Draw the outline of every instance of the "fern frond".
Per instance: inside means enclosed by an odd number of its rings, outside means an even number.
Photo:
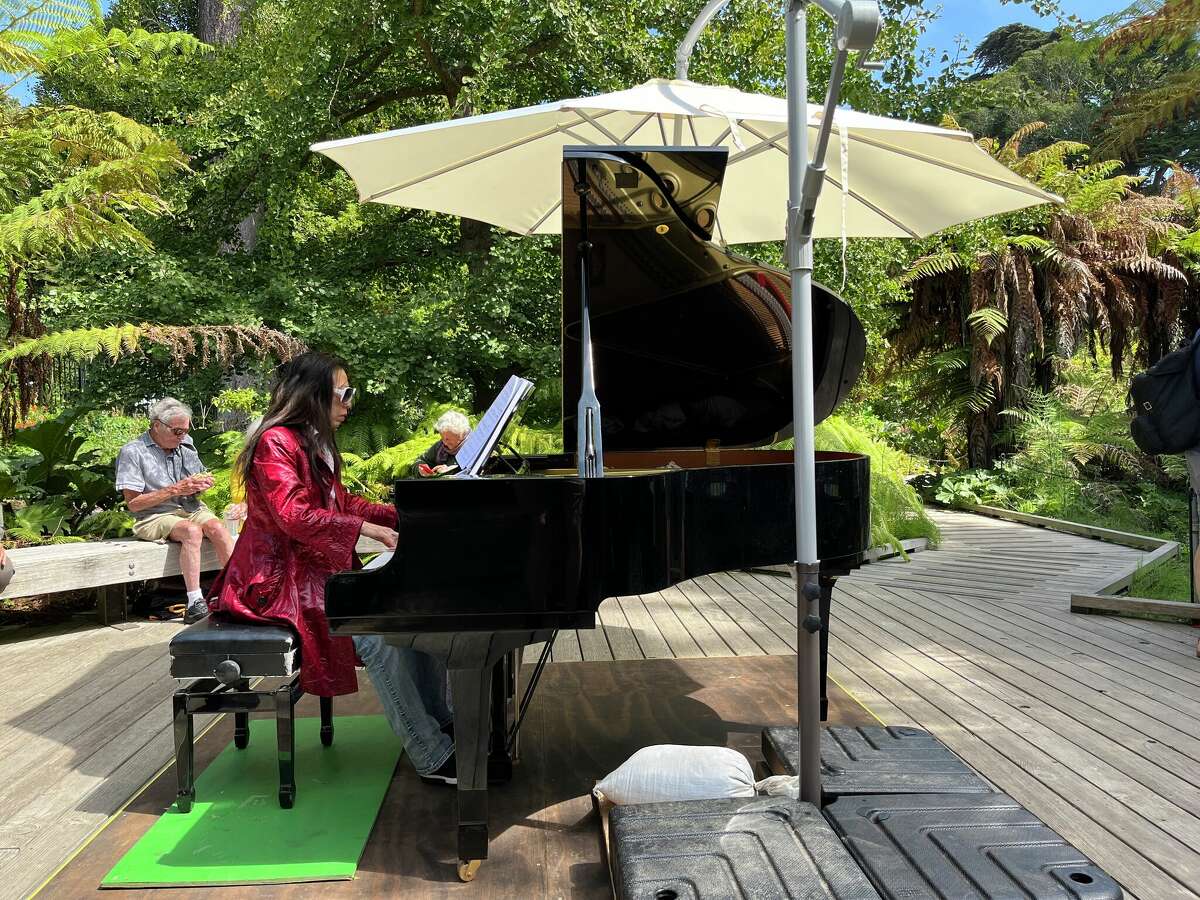
[[[1150,132],[1193,114],[1200,105],[1200,68],[1192,68],[1185,71],[1168,74],[1154,88],[1126,96],[1112,105],[1102,121],[1104,138],[1099,147],[1104,153],[1129,153],[1138,141]]]
[[[971,328],[983,338],[986,344],[990,345],[995,338],[1000,336],[1007,330],[1008,324],[1007,316],[1000,310],[994,307],[983,307],[973,312],[967,317],[967,321]]]
[[[961,255],[951,249],[942,249],[917,259],[910,267],[897,281],[903,286],[922,279],[945,274],[949,272],[966,268],[966,262]]]
[[[1186,282],[1188,277],[1179,269],[1155,257],[1147,255],[1141,255],[1115,260],[1112,265],[1116,268],[1123,269],[1134,274],[1147,275],[1160,280],[1172,280]]]
[[[1042,121],[1033,121],[1022,126],[1002,145],[997,157],[1003,162],[1009,163],[1017,160],[1020,155],[1020,146],[1024,139],[1037,132],[1047,127],[1047,123]]]

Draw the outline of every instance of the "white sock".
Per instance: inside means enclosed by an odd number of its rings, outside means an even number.
[[[203,601],[203,592],[199,589],[187,591],[187,601],[189,605]]]

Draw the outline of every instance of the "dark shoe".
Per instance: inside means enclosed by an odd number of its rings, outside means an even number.
[[[183,617],[184,624],[188,625],[196,623],[206,617],[210,613],[205,599],[188,604]]]
[[[421,774],[420,778],[427,783],[447,785],[453,786],[457,785],[456,763],[454,754],[451,754],[449,758],[435,771],[425,774]]]
[[[453,742],[454,738],[454,722],[453,719],[440,727],[441,732],[449,737]]]

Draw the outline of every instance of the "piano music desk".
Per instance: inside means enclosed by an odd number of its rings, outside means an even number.
[[[589,795],[591,786],[642,746],[661,743],[728,745],[745,752],[754,764],[760,762],[760,727],[794,720],[795,660],[791,655],[717,658],[549,663],[522,730],[522,756],[512,782],[491,789],[493,834],[490,857],[471,886],[459,884],[455,874],[454,791],[421,783],[407,762],[402,759],[353,881],[219,889],[219,897],[327,898],[393,896],[429,898],[469,893],[474,898],[609,898],[609,878],[601,857],[600,832]],[[175,797],[174,773],[168,770],[131,801],[130,806],[45,888],[47,897],[95,895],[98,881]],[[851,697],[830,685],[830,724],[871,725],[877,720]],[[228,716],[196,743],[196,767],[201,771],[232,738],[233,720]],[[365,673],[360,673],[361,692],[339,700],[339,716],[381,712]],[[203,889],[189,888],[176,891],[122,891],[121,900],[202,897]],[[316,715],[316,699],[306,696],[297,707],[299,715]]]

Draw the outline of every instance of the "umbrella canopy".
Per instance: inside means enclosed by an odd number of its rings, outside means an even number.
[[[521,234],[559,234],[562,148],[569,145],[684,146],[725,146],[730,152],[715,236],[728,244],[782,239],[785,235],[788,188],[786,100],[682,80],[655,79],[627,90],[315,144],[312,149],[336,161],[353,177],[362,200],[443,212],[484,221]],[[1003,166],[976,145],[969,133],[838,109],[834,116],[835,153],[817,209],[815,237],[921,237],[971,219],[1057,200]],[[822,106],[808,104],[808,126],[813,138],[820,123]]]

